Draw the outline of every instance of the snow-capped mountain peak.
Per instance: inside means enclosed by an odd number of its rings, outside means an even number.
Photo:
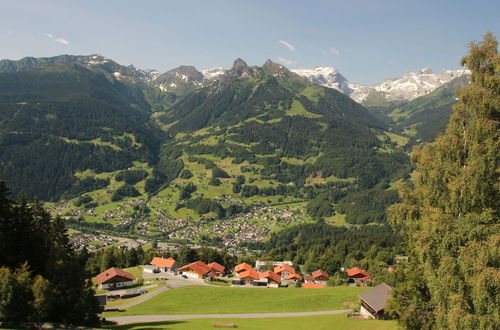
[[[362,85],[350,82],[333,67],[314,67],[309,69],[296,69],[292,71],[306,78],[313,83],[338,90],[349,96],[357,102],[362,103],[370,94],[375,93],[381,94],[387,101],[395,101],[399,102],[408,101],[420,96],[426,95],[442,85],[469,72],[466,70],[444,70],[437,74],[433,72],[431,68],[424,68],[416,72],[408,72],[400,77],[387,79],[373,85]]]
[[[203,73],[204,78],[210,80],[215,79],[223,75],[224,75],[225,71],[224,68],[220,67],[212,67],[214,68],[209,68],[202,70],[202,75]]]
[[[336,89],[345,94],[349,95],[355,90],[356,86],[348,81],[345,77],[340,74],[336,68],[330,67],[326,67],[316,66],[309,69],[298,69],[290,70],[293,72],[308,79],[310,82],[327,87]]]

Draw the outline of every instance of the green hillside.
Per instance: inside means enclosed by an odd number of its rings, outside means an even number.
[[[144,73],[132,67],[123,67],[108,59],[93,55],[85,57],[60,56],[55,58],[0,62],[0,163],[0,177],[8,183],[14,194],[24,191],[43,200],[59,201],[50,210],[65,217],[69,226],[77,230],[105,232],[152,239],[234,246],[253,243],[267,237],[273,232],[295,225],[323,220],[336,225],[385,222],[384,208],[397,200],[393,184],[410,172],[408,157],[402,150],[409,140],[395,133],[363,107],[337,91],[311,84],[279,64],[268,61],[261,67],[249,66],[239,58],[221,78],[200,83],[199,72],[191,67],[183,67],[167,72],[152,82],[142,77]],[[169,91],[164,86],[192,80],[185,88]]]
[[[140,88],[89,70],[82,66],[71,64],[44,64],[34,69],[25,71],[0,73],[0,177],[8,183],[14,194],[24,191],[30,196],[46,200],[56,200],[64,196],[76,196],[83,192],[103,187],[106,183],[84,178],[78,179],[73,175],[78,171],[91,170],[97,172],[113,171],[131,166],[133,161],[149,162],[154,163],[157,157],[161,134],[150,119],[151,107]]]

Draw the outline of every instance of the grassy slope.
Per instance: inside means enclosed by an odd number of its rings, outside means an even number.
[[[123,312],[117,312],[105,313],[109,316],[142,315],[170,314],[243,313],[301,312],[314,311],[345,309],[344,302],[358,302],[358,294],[368,289],[355,287],[339,287],[320,289],[304,289],[290,288],[286,289],[236,288],[191,286],[165,292],[141,304],[132,307]]]
[[[333,330],[338,329],[361,330],[368,329],[373,330],[398,329],[397,321],[382,321],[353,319],[347,318],[345,314],[340,314],[336,315],[327,315],[285,318],[242,319],[197,319],[177,321],[148,323],[143,323],[111,327],[115,329],[190,329],[194,330],[201,329],[211,329],[213,322],[230,322],[235,324],[238,329],[250,329],[254,330],[281,329],[308,330],[312,329],[319,330]]]

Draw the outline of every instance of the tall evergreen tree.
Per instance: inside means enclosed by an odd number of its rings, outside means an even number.
[[[403,202],[389,207],[389,217],[391,224],[403,232],[407,238],[410,260],[410,264],[400,275],[404,281],[396,290],[388,309],[408,329],[493,329],[499,326],[500,286],[500,229],[499,130],[500,108],[500,57],[498,53],[498,41],[488,32],[480,43],[470,43],[470,52],[461,62],[472,72],[470,85],[458,93],[459,99],[444,135],[437,138],[435,142],[413,150],[412,159],[418,168],[412,177],[412,185],[399,189]]]

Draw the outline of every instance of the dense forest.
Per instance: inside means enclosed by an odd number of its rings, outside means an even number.
[[[98,315],[98,308],[89,274],[85,270],[86,258],[84,254],[73,251],[69,242],[63,220],[59,218],[53,218],[44,210],[43,205],[36,201],[30,202],[23,200],[15,202],[7,198],[8,190],[4,183],[0,181],[0,251],[0,320],[3,326],[16,328],[33,324],[42,324],[47,321],[67,325],[99,326],[100,322]]]

